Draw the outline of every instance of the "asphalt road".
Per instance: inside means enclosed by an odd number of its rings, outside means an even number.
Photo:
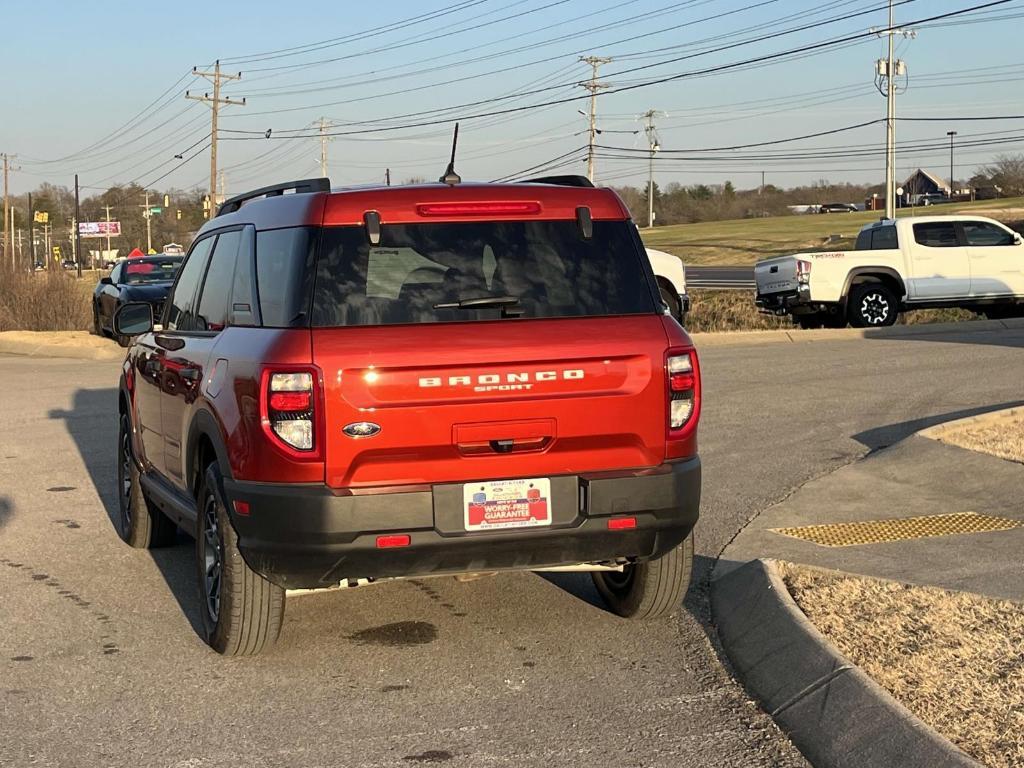
[[[377,766],[785,766],[805,765],[788,741],[746,697],[721,664],[706,626],[706,584],[712,560],[752,516],[809,480],[932,423],[1019,399],[1024,378],[1024,330],[897,341],[869,340],[717,347],[702,352],[706,402],[702,432],[705,484],[695,583],[678,618],[633,625],[603,611],[585,576],[503,575],[463,584],[444,577],[290,599],[282,639],[270,653],[254,659],[223,659],[208,651],[195,634],[193,552],[190,543],[148,553],[121,545],[108,516],[115,503],[113,450],[116,363],[0,357],[0,618],[0,765],[21,766]]]
[[[724,289],[751,290],[755,289],[754,269],[753,265],[745,266],[709,266],[687,265],[686,270],[686,281],[688,289]]]

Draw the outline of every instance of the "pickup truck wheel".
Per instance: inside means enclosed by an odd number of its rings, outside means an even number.
[[[622,617],[633,619],[648,619],[667,615],[679,608],[690,581],[693,556],[693,535],[692,531],[680,545],[658,559],[626,566],[623,572],[608,571],[594,572],[592,576],[596,587],[610,609]]]
[[[217,462],[212,462],[205,471],[198,495],[198,514],[196,544],[201,621],[204,639],[214,650],[224,655],[252,655],[272,646],[279,635],[284,615],[285,594],[282,588],[266,580],[247,565],[238,550],[237,537],[227,514],[221,474]]]
[[[848,317],[851,325],[858,328],[884,327],[894,325],[898,317],[898,307],[897,300],[892,290],[882,283],[862,283],[854,286],[850,292],[848,302]]]
[[[154,548],[174,544],[178,527],[146,498],[141,486],[141,474],[131,448],[131,428],[128,414],[122,412],[119,425],[117,467],[118,493],[118,510],[117,531],[123,541],[135,548]]]
[[[679,297],[674,294],[672,290],[659,280],[659,292],[663,301],[668,307],[673,318],[679,319],[681,315],[681,309]]]

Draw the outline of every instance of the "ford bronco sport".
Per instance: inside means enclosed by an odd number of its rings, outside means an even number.
[[[179,527],[195,538],[204,640],[222,654],[252,654],[273,643],[280,631],[287,590],[348,587],[391,578],[517,570],[589,570],[612,611],[629,618],[657,617],[678,607],[689,580],[700,491],[697,433],[701,393],[697,355],[687,335],[661,302],[657,284],[630,215],[615,193],[582,183],[444,184],[332,190],[325,178],[262,189],[228,200],[197,235],[156,325],[149,304],[124,304],[115,317],[115,332],[132,338],[119,388],[119,535],[134,547],[153,547],[172,542]]]

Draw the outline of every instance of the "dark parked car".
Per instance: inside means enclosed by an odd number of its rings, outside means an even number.
[[[825,214],[830,213],[836,213],[857,212],[858,210],[856,205],[848,203],[827,203],[829,204],[824,204],[819,207],[819,213]]]
[[[165,300],[183,260],[182,256],[151,256],[141,258],[127,259],[116,264],[109,275],[100,279],[94,292],[93,306],[94,330],[97,335],[112,335],[112,318],[117,307],[128,302],[146,302],[153,306],[154,317],[159,317]]]

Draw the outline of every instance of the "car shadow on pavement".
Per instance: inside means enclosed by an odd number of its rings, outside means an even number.
[[[119,512],[117,490],[116,451],[118,423],[117,418],[117,388],[100,389],[79,389],[74,392],[71,410],[52,409],[48,418],[62,420],[73,440],[110,522],[110,535],[116,538]],[[148,552],[182,611],[194,629],[199,632],[201,619],[195,595],[198,589],[192,539],[179,531],[175,546],[150,550]],[[4,521],[3,498],[0,498],[0,527]]]
[[[958,324],[964,326],[964,330],[945,330],[937,332],[921,332],[928,329],[926,325],[917,325],[895,326],[877,330],[867,329],[863,338],[875,341],[914,341],[999,346],[1014,348],[1024,348],[1024,328],[1012,327],[978,331],[970,327],[975,323],[987,322],[982,320],[964,321]]]
[[[1015,400],[1002,403],[969,408],[917,419],[882,426],[863,431],[851,436],[872,451],[884,449],[924,429],[946,422],[1024,405],[1024,400]]]
[[[10,498],[6,496],[2,496],[0,499],[0,528],[4,527],[13,515],[14,508],[13,503]]]

